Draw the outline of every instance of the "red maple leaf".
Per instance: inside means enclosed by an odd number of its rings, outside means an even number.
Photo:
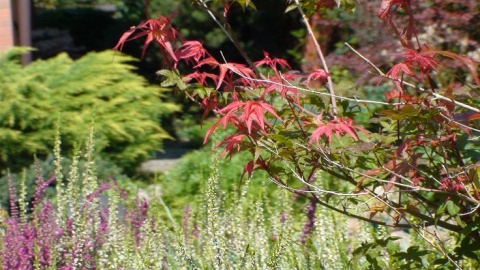
[[[175,52],[175,54],[178,59],[183,59],[187,62],[197,63],[201,60],[200,59],[205,57],[208,53],[200,42],[196,41],[185,41]]]
[[[323,85],[327,83],[327,80],[330,75],[329,73],[322,69],[315,69],[315,70],[311,72],[307,78],[307,87],[312,79],[319,82]]]
[[[253,134],[253,131],[265,131],[265,126],[269,126],[268,122],[265,119],[265,114],[268,113],[281,121],[282,120],[276,113],[273,107],[269,104],[265,102],[248,100],[249,101],[236,101],[232,102],[217,112],[223,116],[206,132],[204,143],[207,142],[209,137],[218,126],[218,125],[222,124],[225,130],[228,123],[243,131],[249,135]]]
[[[202,115],[202,120],[204,120],[210,111],[214,110],[218,108],[218,100],[216,95],[212,94],[211,93],[210,97],[207,97],[202,100],[200,104],[200,106],[204,111]]]
[[[406,74],[416,79],[416,80],[420,80],[410,69],[408,65],[404,63],[400,63],[395,65],[388,71],[386,75],[392,79],[397,87],[397,89],[403,92],[403,88],[400,79],[402,74]]]
[[[422,76],[431,70],[435,70],[439,63],[433,56],[436,55],[431,53],[431,48],[425,45],[421,48],[419,52],[411,49],[405,48],[406,51],[400,55],[405,56],[404,63],[409,66],[413,66],[415,65],[420,67],[420,71]]]
[[[332,135],[334,134],[338,137],[344,134],[348,134],[351,137],[356,141],[360,140],[359,139],[356,130],[362,131],[368,133],[365,129],[359,126],[353,126],[353,120],[349,118],[337,118],[327,123],[321,122],[317,124],[317,127],[312,134],[308,143],[311,144],[314,142],[318,145],[320,145],[320,141],[321,137],[326,137],[330,144],[332,140]]]
[[[242,77],[247,78],[255,78],[256,76],[254,71],[246,66],[242,64],[234,63],[226,63],[220,64],[217,60],[212,57],[208,57],[199,62],[194,68],[197,68],[202,66],[207,65],[214,68],[219,68],[218,80],[216,84],[216,89],[218,90],[224,81],[227,75],[229,77],[228,81],[232,82],[232,74],[236,74]]]
[[[183,77],[186,82],[191,81],[189,80],[194,79],[199,83],[203,85],[205,85],[207,84],[206,79],[209,78],[216,82],[218,81],[218,76],[214,74],[205,72],[199,72],[198,70],[194,72]]]
[[[226,63],[221,65],[221,69],[222,71],[222,67],[227,69],[234,73],[243,78],[255,78],[256,76],[255,72],[250,68],[243,64],[233,63]]]
[[[283,99],[289,94],[294,96],[294,100],[297,104],[300,103],[300,94],[298,90],[290,84],[286,84],[286,82],[292,82],[298,79],[303,79],[304,75],[297,73],[287,72],[281,75],[280,74],[273,76],[269,77],[269,79],[272,83],[266,84],[265,89],[261,96],[262,98],[274,92],[278,92]]]
[[[142,53],[142,57],[143,57],[147,48],[151,42],[155,41],[160,47],[162,53],[167,61],[169,57],[174,60],[174,63],[178,61],[173,49],[172,44],[177,42],[177,37],[182,39],[180,35],[172,25],[171,26],[170,20],[174,15],[168,17],[160,16],[156,19],[148,19],[147,21],[140,23],[137,27],[133,27],[123,34],[114,48],[114,50],[122,50],[125,42],[133,40],[141,37],[146,36]],[[132,34],[137,33],[134,35]]]
[[[244,170],[241,177],[242,180],[246,172],[247,174],[248,172],[248,179],[250,179],[253,173],[254,168],[255,169],[254,165],[254,161],[253,160],[249,162],[244,166]]]
[[[419,78],[412,72],[407,64],[403,63],[400,63],[395,65],[385,74],[395,80],[398,80],[401,74],[406,74],[417,79]]]
[[[204,139],[203,144],[206,144],[208,142],[209,138],[219,125],[222,124],[224,129],[227,127],[228,123],[230,123],[235,126],[237,126],[238,121],[238,117],[232,112],[229,113],[224,115],[208,129],[205,135]]]
[[[254,62],[254,65],[257,66],[266,65],[270,66],[273,70],[277,71],[277,65],[281,67],[287,67],[291,69],[291,68],[287,61],[283,59],[275,58],[272,59],[267,52],[264,51],[264,59]]]
[[[262,131],[265,129],[265,124],[269,125],[265,121],[264,117],[267,111],[269,113],[281,121],[282,120],[276,113],[273,107],[269,104],[262,101],[246,101],[243,106],[243,110],[238,120],[244,121],[250,135],[252,131],[252,124],[257,123]]]
[[[226,145],[221,155],[222,156],[223,156],[228,153],[228,157],[229,155],[230,159],[235,152],[239,152],[241,148],[241,144],[246,136],[245,134],[235,134],[228,136],[223,140],[220,142],[218,146]]]

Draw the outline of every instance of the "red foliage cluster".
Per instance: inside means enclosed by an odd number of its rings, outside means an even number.
[[[308,143],[312,144],[314,142],[320,145],[319,141],[322,136],[328,139],[328,143],[332,143],[332,135],[334,134],[338,137],[344,134],[348,134],[351,137],[356,141],[360,140],[359,139],[356,130],[362,131],[368,133],[365,129],[359,126],[353,126],[353,120],[349,118],[337,118],[327,123],[321,122],[317,124],[317,128],[313,132]]]
[[[457,191],[456,203],[465,213],[476,201],[480,206],[480,195],[474,181],[478,176],[476,171],[467,171],[467,159],[461,151],[459,137],[479,131],[470,122],[480,117],[479,109],[457,101],[454,91],[466,85],[472,88],[480,86],[477,61],[459,54],[463,50],[470,51],[470,44],[476,44],[464,30],[455,28],[456,38],[463,36],[470,42],[468,46],[452,52],[453,37],[445,38],[446,44],[439,42],[430,45],[431,36],[421,36],[417,21],[420,17],[426,29],[430,23],[441,25],[451,20],[453,27],[471,22],[475,17],[457,18],[463,11],[471,13],[479,4],[463,1],[431,5],[423,1],[399,0],[384,0],[380,2],[360,1],[358,8],[365,15],[350,21],[359,37],[359,51],[329,57],[328,61],[335,64],[340,60],[349,68],[365,74],[369,67],[378,74],[362,76],[359,80],[365,82],[374,75],[377,81],[391,81],[396,86],[384,95],[386,100],[361,100],[336,95],[326,63],[324,69],[314,68],[304,73],[293,71],[287,61],[273,57],[264,51],[264,58],[249,65],[219,61],[204,49],[200,42],[183,40],[164,17],[148,21],[127,32],[115,48],[120,49],[127,40],[146,36],[145,47],[155,40],[168,60],[170,68],[175,69],[181,61],[193,71],[178,80],[190,83],[186,91],[190,98],[197,99],[204,110],[203,118],[212,110],[220,117],[207,132],[204,140],[205,144],[217,128],[231,126],[235,131],[218,144],[224,147],[223,155],[231,156],[235,152],[246,150],[252,153],[253,159],[245,165],[244,173],[251,177],[253,170],[260,169],[267,171],[273,181],[286,186],[282,178],[295,179],[303,186],[295,191],[311,198],[311,203],[321,202],[311,187],[317,172],[322,171],[354,185],[360,195],[373,194],[371,198],[391,208],[396,224],[400,219],[400,210],[427,222],[431,222],[432,205],[438,205],[436,195]],[[370,104],[385,106],[371,122],[378,126],[378,131],[354,123],[355,109],[371,110]],[[458,63],[469,71],[459,82],[454,76],[443,86],[438,75],[446,60]],[[309,1],[311,14],[327,1]],[[398,202],[388,198],[388,193],[398,191],[399,195]],[[432,197],[424,197],[423,191],[434,191]],[[444,227],[453,230],[453,224],[442,223]],[[342,102],[343,108],[337,110],[336,101]],[[447,31],[441,27],[435,30],[441,34]],[[386,75],[379,69],[390,68]],[[391,62],[384,61],[385,56],[390,56]],[[383,187],[383,194],[378,192],[377,187]],[[323,54],[319,52],[319,57],[324,60]],[[421,207],[424,214],[417,213]],[[371,13],[378,16],[364,16]],[[323,96],[330,96],[329,102]],[[382,21],[373,23],[373,19]],[[216,88],[209,88],[212,83]]]
[[[307,85],[314,80],[324,85],[329,74],[322,69],[316,69],[309,74],[286,73],[281,75],[280,70],[292,68],[285,59],[271,58],[268,53],[264,51],[264,59],[254,62],[255,67],[267,66],[276,74],[268,78],[274,83],[266,83],[257,80],[258,76],[252,68],[239,63],[220,63],[212,55],[208,53],[199,41],[185,41],[173,27],[170,23],[170,17],[161,17],[154,19],[150,19],[132,28],[123,35],[114,49],[122,49],[125,42],[145,36],[144,51],[153,40],[158,44],[168,63],[171,68],[176,68],[180,62],[190,65],[195,71],[184,76],[185,81],[195,80],[202,85],[208,85],[207,78],[214,82],[217,90],[232,92],[233,101],[228,104],[223,108],[219,109],[218,96],[213,93],[201,100],[200,104],[204,110],[203,117],[207,116],[208,112],[215,110],[221,117],[207,132],[205,138],[205,144],[213,132],[221,124],[225,129],[228,123],[237,128],[237,135],[230,136],[219,144],[227,146],[227,151],[231,153],[233,149],[237,148],[241,141],[246,135],[253,136],[257,133],[266,134],[266,127],[270,126],[265,119],[265,114],[268,113],[280,121],[282,120],[275,111],[276,109],[264,100],[269,95],[279,93],[282,98],[286,98],[289,92],[293,93],[295,102],[300,103],[298,91],[293,87],[288,86],[287,81],[301,78],[306,79]],[[246,87],[263,88],[264,90],[257,101],[250,100],[242,101],[238,99],[237,91],[244,91]],[[332,121],[333,126],[337,135],[345,132],[357,139],[354,129],[350,128],[352,119],[347,120],[346,129],[339,123],[346,123],[345,121],[338,122]],[[182,43],[175,49],[174,44]]]
[[[380,67],[388,68],[405,49],[399,49],[398,40],[391,35],[392,24],[397,28],[401,40],[406,40],[418,34],[418,41],[420,45],[426,44],[440,51],[448,51],[464,55],[468,55],[478,61],[480,60],[480,34],[480,17],[479,13],[480,5],[479,1],[445,1],[439,0],[429,1],[383,0],[379,6],[377,1],[358,1],[356,16],[348,21],[334,21],[338,29],[348,29],[356,38],[357,43],[355,45],[360,53]],[[365,71],[370,69],[369,65],[351,52],[343,54],[330,53],[327,57],[329,64],[345,67],[358,77],[357,83],[362,85],[367,84],[377,84],[380,78]],[[443,67],[454,68],[462,68],[459,62],[446,59],[436,59],[439,63],[444,63]],[[412,16],[411,20],[415,22],[422,22],[413,29],[414,25],[406,15],[400,15],[398,11],[404,10],[406,6],[411,6]],[[384,20],[383,24],[377,20],[375,14]],[[407,48],[414,50],[410,43]],[[393,23],[386,23],[389,19]]]

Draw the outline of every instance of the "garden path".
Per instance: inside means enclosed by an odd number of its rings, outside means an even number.
[[[168,141],[164,143],[164,152],[158,152],[155,158],[145,162],[141,165],[139,170],[142,172],[151,173],[157,173],[164,172],[174,167],[178,162],[183,155],[196,149],[192,147],[180,142],[174,141]]]

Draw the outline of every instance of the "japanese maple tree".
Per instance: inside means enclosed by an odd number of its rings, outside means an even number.
[[[478,62],[472,58],[430,45],[421,37],[418,19],[420,12],[429,8],[427,3],[408,0],[385,0],[376,2],[376,13],[383,31],[390,31],[391,44],[396,45],[385,54],[397,62],[384,71],[371,60],[349,44],[344,44],[351,56],[367,64],[368,71],[378,78],[376,87],[380,85],[389,89],[380,99],[365,99],[335,91],[340,81],[335,81],[327,63],[324,50],[317,41],[308,17],[316,13],[325,14],[326,9],[344,9],[348,12],[356,5],[374,5],[346,0],[327,1],[317,0],[290,0],[286,11],[300,13],[309,37],[313,41],[321,68],[301,72],[293,70],[286,60],[275,58],[265,51],[263,59],[252,61],[244,51],[228,21],[229,10],[236,4],[246,9],[255,9],[254,1],[229,0],[197,1],[191,1],[210,15],[229,38],[244,58],[244,63],[227,62],[224,56],[218,60],[203,47],[201,41],[184,40],[171,24],[168,17],[151,18],[126,32],[115,48],[119,49],[130,39],[145,38],[145,48],[155,41],[164,55],[168,68],[158,72],[164,77],[163,86],[171,87],[183,92],[205,110],[204,118],[212,111],[219,118],[206,134],[205,144],[217,129],[232,126],[235,131],[217,144],[230,156],[239,150],[252,153],[252,160],[246,164],[244,174],[250,177],[255,170],[266,170],[273,182],[309,199],[311,204],[319,204],[346,215],[383,226],[409,228],[416,231],[455,267],[462,256],[478,256],[479,226],[480,187],[479,122],[480,115]],[[455,250],[447,250],[435,233],[438,228],[457,234],[458,246]],[[451,72],[452,64],[463,76],[452,76],[448,83],[443,82],[444,72]],[[368,121],[354,121],[362,115],[369,117]],[[188,67],[189,72],[182,74],[179,67]]]

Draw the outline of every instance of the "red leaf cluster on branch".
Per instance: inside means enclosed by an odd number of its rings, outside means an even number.
[[[308,143],[311,144],[315,142],[319,146],[321,137],[325,137],[328,141],[328,143],[332,143],[332,135],[334,134],[338,137],[344,134],[347,134],[356,141],[360,140],[357,133],[357,130],[367,133],[369,132],[362,127],[353,125],[353,120],[349,118],[336,118],[327,123],[321,121],[317,124],[317,128],[313,132]]]
[[[239,151],[249,151],[254,156],[243,169],[249,178],[256,169],[266,170],[273,182],[286,186],[282,178],[297,180],[303,187],[294,191],[316,200],[315,194],[324,190],[314,188],[317,172],[322,171],[337,179],[345,180],[363,191],[356,195],[372,195],[377,201],[389,206],[398,214],[394,219],[397,224],[400,219],[400,209],[417,217],[422,207],[424,221],[430,222],[431,207],[438,205],[436,195],[454,192],[459,207],[475,207],[471,202],[480,202],[480,195],[474,181],[478,175],[477,171],[469,171],[464,154],[458,138],[479,131],[470,123],[479,118],[480,113],[472,106],[457,102],[453,87],[446,88],[437,76],[446,58],[466,66],[471,80],[479,86],[478,62],[467,57],[422,43],[419,37],[414,9],[420,5],[419,1],[405,0],[383,0],[379,7],[375,6],[378,17],[384,21],[378,35],[389,38],[383,51],[370,44],[366,49],[377,60],[389,55],[399,62],[388,63],[390,69],[385,75],[382,71],[387,65],[378,68],[369,57],[359,53],[362,59],[378,71],[377,77],[390,79],[396,87],[383,95],[386,100],[360,100],[355,97],[347,97],[345,92],[335,91],[332,78],[327,65],[304,73],[293,71],[286,60],[273,57],[266,51],[261,61],[245,61],[251,65],[216,60],[199,41],[185,41],[171,25],[167,17],[151,19],[128,31],[122,36],[115,49],[121,49],[126,41],[146,36],[144,51],[153,40],[157,43],[171,69],[182,68],[181,63],[189,67],[189,74],[167,81],[170,85],[178,79],[189,98],[196,100],[204,111],[202,120],[212,111],[219,117],[206,132],[204,143],[208,142],[217,128],[231,126],[235,130],[217,145],[224,148],[222,155],[230,156]],[[371,116],[370,121],[363,119],[363,125],[354,124],[355,113]],[[366,66],[351,64],[352,55],[345,55],[348,65],[365,73]],[[395,192],[403,196],[394,201],[387,196]],[[433,192],[432,198],[423,197],[424,190]],[[335,101],[343,102],[337,114]],[[224,1],[227,12],[232,1]],[[312,4],[332,3],[332,1],[317,1]],[[383,34],[387,27],[393,34]],[[370,6],[379,4],[369,1],[366,5]],[[379,106],[377,112],[369,106]],[[422,206],[412,207],[412,201]],[[377,187],[383,187],[383,192],[378,192]],[[436,90],[445,92],[443,97]],[[406,83],[412,89],[406,90]],[[370,114],[364,113],[371,110],[375,111]],[[323,87],[328,82],[327,90]]]

